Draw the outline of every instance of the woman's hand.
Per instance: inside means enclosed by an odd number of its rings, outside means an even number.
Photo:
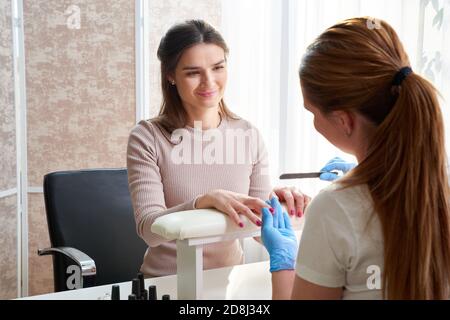
[[[263,209],[262,214],[263,224],[261,234],[262,241],[270,256],[270,272],[274,272],[284,270],[290,270],[294,269],[298,248],[297,239],[291,224],[290,219],[275,196],[270,201],[275,213],[270,213],[268,209]]]
[[[326,181],[333,181],[341,177],[334,173],[331,172],[337,170],[342,171],[344,175],[345,174],[352,169],[358,165],[356,163],[348,162],[338,157],[335,157],[326,163],[326,165],[319,171],[324,172],[320,175],[320,179]]]
[[[225,190],[213,190],[204,195],[200,196],[195,203],[195,208],[199,209],[214,208],[228,215],[235,223],[241,227],[245,227],[240,218],[239,213],[244,215],[257,226],[262,226],[262,221],[255,213],[260,214],[263,208],[271,208],[269,205],[260,199],[237,193]]]
[[[277,187],[273,189],[273,190],[270,196],[271,199],[275,195],[281,202],[284,201],[287,207],[287,212],[292,216],[297,215],[298,217],[302,217],[307,206],[311,200],[311,198],[295,188],[296,187]]]

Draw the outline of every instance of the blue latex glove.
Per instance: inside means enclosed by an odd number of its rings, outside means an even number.
[[[338,174],[332,173],[329,171],[337,170],[341,171],[345,174],[346,173],[355,167],[356,165],[355,163],[347,162],[339,157],[335,157],[326,163],[326,165],[319,171],[323,172],[325,172],[320,175],[320,179],[326,181],[333,181],[339,178]]]
[[[270,272],[273,272],[283,270],[290,270],[294,269],[298,250],[297,239],[292,227],[289,217],[286,212],[283,212],[283,208],[276,197],[272,197],[270,204],[274,210],[274,214],[271,213],[268,208],[263,208],[262,213],[262,228],[261,235],[262,241],[270,256]]]

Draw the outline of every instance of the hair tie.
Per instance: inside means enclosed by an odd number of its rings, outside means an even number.
[[[407,76],[411,74],[414,71],[409,67],[403,67],[397,72],[394,78],[392,85],[395,86],[400,86],[401,84]]]

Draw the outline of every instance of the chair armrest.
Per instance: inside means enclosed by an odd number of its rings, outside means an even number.
[[[214,209],[196,209],[194,210],[180,211],[159,217],[155,220],[151,227],[152,232],[159,235],[168,240],[182,240],[204,238],[211,238],[214,242],[233,239],[251,237],[258,237],[261,233],[261,227],[256,226],[243,215],[240,217],[244,224],[243,229],[236,225],[226,214]],[[303,223],[303,219],[290,217],[294,230],[301,230]]]
[[[70,247],[56,247],[52,248],[38,249],[38,255],[40,256],[58,254],[62,254],[67,257],[74,261],[80,268],[82,277],[96,275],[96,268],[95,261],[85,253],[77,249]]]

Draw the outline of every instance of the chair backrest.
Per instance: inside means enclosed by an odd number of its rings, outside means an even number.
[[[144,241],[138,237],[134,217],[128,186],[127,169],[94,169],[92,170],[66,171],[50,173],[44,176],[44,195],[49,234],[52,247],[73,247],[89,255],[96,263],[97,272],[95,285],[101,285],[125,281],[129,281],[135,277],[142,263],[144,254],[147,247]],[[72,262],[57,254],[53,259],[55,290],[59,291],[66,290],[67,268]]]

